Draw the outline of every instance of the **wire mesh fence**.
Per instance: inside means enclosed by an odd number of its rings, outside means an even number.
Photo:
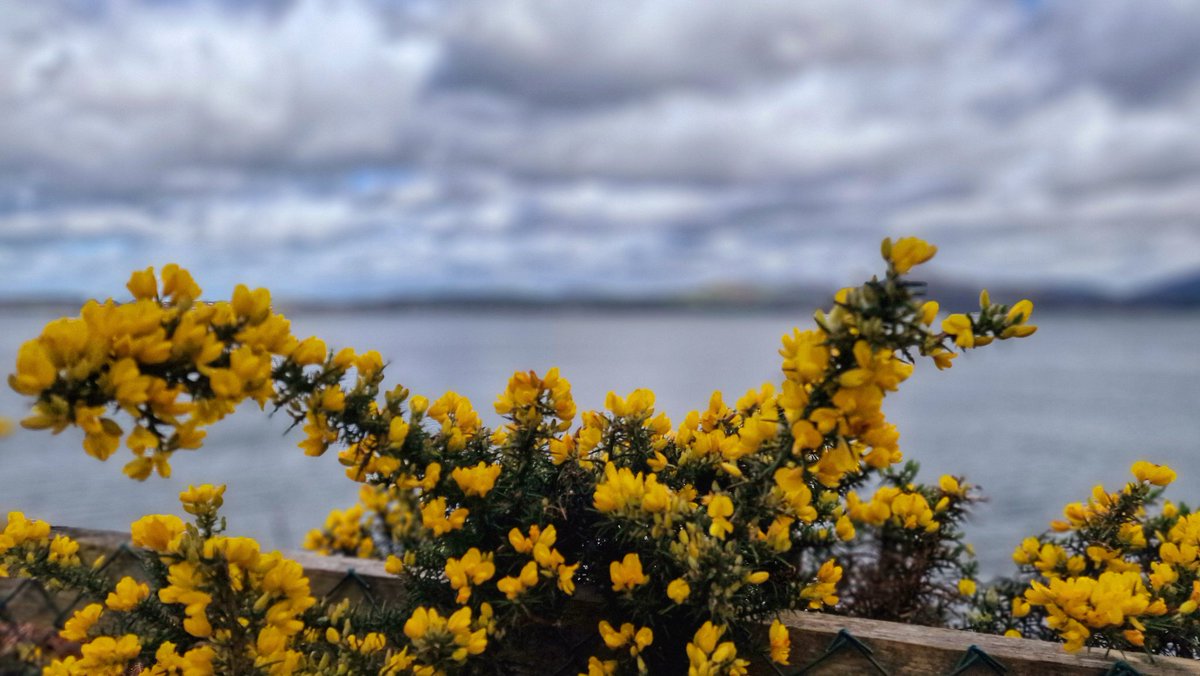
[[[1140,655],[1068,654],[1057,644],[813,613],[795,613],[784,619],[792,638],[792,666],[782,667],[762,661],[752,663],[751,674],[794,676],[804,674],[901,676],[910,674],[950,676],[973,674],[1018,674],[1132,676],[1139,674],[1200,674],[1200,662],[1171,658],[1150,658]],[[398,580],[384,571],[383,562],[291,552],[286,554],[304,566],[314,594],[334,603],[347,599],[352,603],[377,608],[399,594]],[[22,632],[58,629],[84,603],[80,595],[46,589],[32,579],[0,579],[0,649],[7,636]],[[97,570],[114,584],[124,575],[145,581],[138,554],[122,534],[69,528],[56,529],[79,541],[86,558],[105,557]],[[550,627],[544,644],[558,644],[563,650],[534,650],[529,673],[553,676],[578,673],[578,650],[590,643],[587,612],[573,619],[580,627]]]

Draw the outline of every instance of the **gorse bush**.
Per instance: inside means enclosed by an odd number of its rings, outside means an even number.
[[[900,470],[890,469],[882,473],[882,483],[868,502],[863,502],[854,491],[848,494],[848,515],[858,527],[855,537],[842,539],[835,548],[834,556],[844,570],[837,612],[861,617],[934,626],[950,626],[957,623],[964,607],[964,598],[974,596],[977,564],[971,546],[965,543],[961,527],[971,508],[980,499],[974,487],[953,476],[943,476],[935,487],[916,483],[917,464],[910,461]]]
[[[1024,540],[1012,554],[1020,572],[1016,577],[1000,580],[977,600],[977,607],[968,617],[972,629],[1064,641],[1068,650],[1078,650],[1085,645],[1200,658],[1200,514],[1191,513],[1188,507],[1167,502],[1156,513],[1150,510],[1161,500],[1162,488],[1176,479],[1174,470],[1140,460],[1130,467],[1135,480],[1113,493],[1097,485],[1087,503],[1073,502],[1064,508],[1065,520],[1051,522],[1051,532]]]
[[[78,557],[78,544],[15,512],[0,539],[0,561],[9,572],[80,591],[89,602],[68,621],[61,635],[82,644],[78,655],[50,660],[45,673],[306,673],[509,673],[529,666],[522,649],[584,623],[585,634],[566,650],[586,674],[669,672],[744,674],[751,658],[789,664],[789,638],[780,613],[840,607],[853,614],[935,624],[951,623],[975,594],[975,567],[959,526],[976,497],[961,477],[943,476],[935,487],[915,484],[915,466],[902,466],[897,431],[881,412],[882,400],[910,376],[918,356],[947,369],[960,350],[1033,333],[1030,301],[1000,306],[983,293],[978,314],[952,314],[938,324],[938,303],[922,300],[924,285],[905,276],[937,250],[917,238],[883,241],[884,276],[838,292],[831,310],[815,313],[815,328],[783,336],[781,378],[728,403],[719,393],[677,425],[655,410],[653,392],[608,393],[603,411],[577,412],[568,381],[557,371],[516,373],[494,404],[504,424],[488,431],[470,402],[451,391],[432,401],[398,385],[385,389],[382,356],[295,337],[264,289],[237,288],[229,302],[200,303],[200,290],[187,272],[174,265],[134,273],[128,285],[132,302],[88,302],[77,317],[56,320],[20,349],[11,387],[36,399],[25,427],[55,431],[78,426],[86,453],[104,461],[125,445],[132,454],[123,471],[136,480],[169,473],[173,453],[201,447],[206,429],[248,400],[291,417],[304,433],[299,447],[313,456],[335,449],[349,479],[363,484],[358,505],[334,512],[304,543],[319,552],[383,559],[406,591],[380,610],[314,599],[299,564],[224,531],[222,486],[196,486],[180,496],[192,524],[170,515],[147,515],[131,528],[147,574],[111,583]],[[1028,600],[1046,609],[1045,626],[1059,629],[1055,579]]]

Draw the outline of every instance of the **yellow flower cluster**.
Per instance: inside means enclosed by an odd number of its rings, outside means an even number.
[[[102,602],[82,606],[64,625],[61,637],[82,643],[80,657],[69,656],[48,664],[47,673],[63,674],[126,673],[136,661],[149,674],[213,674],[218,669],[276,674],[298,673],[305,659],[299,648],[299,635],[305,626],[301,616],[316,603],[300,565],[275,552],[263,553],[253,539],[223,536],[212,531],[225,487],[206,485],[190,488],[179,495],[185,510],[196,516],[200,527],[186,527],[180,518],[169,515],[148,515],[130,525],[133,544],[154,554],[166,574],[165,584],[156,589],[127,575],[118,581]],[[189,638],[189,644],[168,641],[152,646],[153,660],[146,660],[138,635],[106,633],[103,627],[128,628],[148,616],[171,624]]]
[[[653,642],[653,632],[648,626],[636,629],[632,623],[623,623],[618,631],[607,621],[600,621],[599,630],[602,639],[608,648],[614,650],[629,645],[631,650],[635,655]]]
[[[1064,642],[1067,650],[1075,651],[1086,645],[1159,650],[1173,646],[1186,646],[1194,640],[1197,605],[1200,601],[1200,515],[1187,513],[1168,502],[1156,516],[1146,509],[1177,476],[1171,468],[1139,460],[1130,467],[1135,480],[1113,493],[1097,485],[1087,503],[1070,503],[1064,510],[1065,520],[1052,522],[1052,535],[1026,538],[1013,554],[1014,561],[1031,576],[1023,594],[1012,599],[1012,633],[1038,634],[1042,625]]]
[[[453,470],[451,477],[466,496],[484,497],[492,490],[501,471],[501,466],[497,464],[488,464],[481,462],[474,467],[466,468],[460,467]]]
[[[466,603],[470,599],[472,585],[479,585],[491,579],[495,573],[495,567],[493,563],[491,554],[483,555],[478,548],[470,548],[462,558],[448,558],[445,567],[445,574],[452,588],[458,591],[456,602],[460,604]]]
[[[403,633],[410,639],[412,652],[406,647],[402,652],[391,658],[383,673],[403,673],[407,668],[412,674],[432,676],[442,672],[446,666],[461,665],[471,656],[481,654],[487,647],[492,614],[491,606],[485,603],[478,617],[473,620],[471,607],[462,607],[447,617],[443,617],[433,608],[418,607],[404,624]]]
[[[719,642],[727,627],[705,622],[695,634],[691,642],[687,644],[686,649],[689,660],[688,676],[716,676],[720,675],[743,676],[747,673],[748,661],[737,657],[737,646],[731,641]]]
[[[57,581],[82,565],[78,555],[79,543],[63,535],[51,536],[51,527],[46,521],[28,519],[22,512],[8,512],[4,528],[0,533],[0,578],[12,575],[41,576],[50,581]]]
[[[422,525],[427,528],[433,537],[439,536],[462,528],[469,513],[468,508],[458,507],[449,512],[446,498],[438,497],[425,502],[420,509]]]
[[[603,643],[609,651],[616,651],[632,660],[639,674],[649,674],[650,672],[642,655],[643,651],[653,643],[654,637],[652,629],[648,627],[637,628],[631,623],[626,622],[615,628],[607,620],[599,622],[599,634]],[[579,676],[606,676],[617,673],[620,668],[620,660],[604,660],[596,656],[590,656],[588,666],[588,672]]]
[[[118,582],[113,592],[109,594],[104,604],[109,610],[122,611],[128,611],[132,610],[145,599],[149,596],[149,587],[144,583],[139,583],[131,577],[125,576]]]
[[[527,536],[516,527],[508,532],[508,541],[515,553],[531,555],[533,560],[524,562],[518,575],[506,577],[497,582],[497,587],[511,601],[522,595],[529,589],[536,585],[539,575],[556,581],[557,588],[566,595],[573,595],[575,590],[574,575],[580,564],[566,565],[564,556],[554,547],[557,541],[557,530],[552,524],[542,528],[535,524],[530,526]]]
[[[162,271],[161,288],[151,269],[134,273],[127,286],[135,298],[132,303],[88,302],[79,317],[54,320],[37,339],[22,344],[10,385],[19,392],[39,397],[32,416],[22,422],[26,427],[59,431],[72,424],[84,430],[84,450],[98,459],[107,460],[123,440],[136,457],[124,467],[127,475],[142,480],[155,471],[166,477],[170,472],[169,457],[177,450],[198,448],[205,433],[202,428],[222,418],[248,397],[263,405],[273,396],[272,356],[285,356],[297,345],[283,316],[271,313],[269,292],[238,287],[231,301],[209,305],[195,302],[201,292],[186,270],[168,264]],[[134,420],[128,435],[116,420],[106,416],[106,406],[94,404],[98,395]]]
[[[203,676],[216,673],[213,662],[217,654],[211,645],[202,645],[180,653],[174,643],[170,641],[164,641],[155,652],[153,664],[143,672],[149,676]]]
[[[368,558],[374,553],[375,543],[371,536],[371,525],[373,514],[366,513],[363,504],[357,504],[345,510],[332,510],[327,517],[323,529],[308,531],[303,544],[305,549],[316,551],[324,555],[337,554]],[[362,489],[370,491],[369,486]]]
[[[128,303],[89,301],[78,316],[49,322],[38,338],[22,345],[10,385],[19,392],[37,397],[33,414],[21,423],[28,428],[60,431],[73,424],[84,432],[83,447],[91,455],[103,461],[115,453],[123,439],[135,457],[123,469],[130,477],[141,480],[153,473],[169,476],[171,455],[178,450],[199,448],[206,433],[204,428],[232,412],[243,400],[251,399],[263,408],[269,401],[292,412],[303,424],[306,437],[300,444],[307,454],[319,455],[338,439],[343,418],[367,417],[353,405],[375,395],[383,363],[376,351],[357,355],[349,348],[330,355],[322,341],[313,337],[301,341],[291,334],[289,320],[271,311],[269,291],[238,286],[229,302],[197,303],[200,291],[188,272],[171,263],[163,268],[160,283],[151,268],[133,274],[127,286],[135,299]],[[397,442],[395,433],[357,439],[378,452]],[[352,368],[358,373],[355,385],[346,390],[337,382]],[[128,433],[109,412],[109,407],[133,420]],[[370,413],[386,423],[392,419],[392,409]],[[397,407],[407,393],[389,393],[397,398],[391,404]]]
[[[631,516],[643,513],[651,515],[667,512],[687,512],[696,506],[686,497],[693,491],[682,494],[675,493],[668,486],[658,482],[657,474],[652,473],[647,477],[641,472],[635,473],[628,468],[620,468],[608,461],[604,467],[604,478],[597,483],[593,496],[593,505],[598,511],[615,515]]]
[[[365,618],[352,608],[348,598],[334,605],[326,605],[307,615],[310,622],[299,637],[302,647],[307,648],[307,653],[297,668],[296,674],[314,675],[339,674],[383,674],[414,673],[404,670],[415,665],[407,646],[396,648],[405,642],[397,626],[392,621],[386,626],[363,627],[357,624]],[[429,668],[419,673],[433,674],[434,670]]]
[[[386,533],[386,539],[392,541],[404,539],[420,529],[421,523],[415,490],[427,482],[408,477],[391,486],[365,485],[360,487],[358,504],[344,510],[335,509],[330,511],[322,528],[309,531],[303,543],[304,548],[326,555],[334,554],[362,558],[384,557],[385,552],[378,551],[375,539],[380,531]],[[440,466],[435,465],[426,476],[434,481],[440,478]]]
[[[937,252],[937,247],[929,244],[916,237],[907,237],[899,240],[894,243],[889,239],[884,240],[881,248],[883,257],[890,262],[893,269],[902,275],[909,272],[913,266],[926,262],[932,258]]]
[[[995,324],[998,320],[998,315],[991,307],[987,291],[983,291],[980,302],[983,313],[978,319],[965,314],[952,314],[942,321],[942,329],[947,335],[952,336],[956,345],[963,348],[972,348],[981,347],[991,343],[996,338],[1026,337],[1036,332],[1037,326],[1025,323],[1032,314],[1033,306],[1029,300],[1022,300],[1014,305],[1004,313],[1001,330],[991,336],[980,331],[981,325]]]
[[[126,634],[119,637],[102,636],[81,645],[81,657],[69,656],[62,660],[55,660],[42,672],[47,676],[122,676],[128,672],[129,666],[141,653],[142,645],[136,635]],[[212,674],[210,662],[207,670],[200,673]],[[203,665],[203,661],[197,660],[192,663]]]
[[[842,567],[837,565],[835,561],[831,559],[823,563],[817,572],[815,581],[802,589],[800,595],[808,604],[808,609],[818,609],[824,606],[836,606],[839,600],[836,594],[837,585],[841,579],[843,572]]]
[[[1165,614],[1168,610],[1161,598],[1152,603],[1138,571],[1119,572],[1107,571],[1095,578],[1087,577],[1053,578],[1048,586],[1036,580],[1025,594],[1025,601],[1032,605],[1044,607],[1048,615],[1046,622],[1049,627],[1059,632],[1068,651],[1077,651],[1091,635],[1090,629],[1130,626],[1122,635],[1132,644],[1139,647],[1145,642],[1141,632],[1146,628],[1138,618],[1145,615],[1156,616]]]
[[[448,451],[461,451],[467,442],[475,438],[482,426],[478,414],[473,408],[469,400],[454,392],[448,392],[432,404],[428,410],[429,418],[441,425],[441,436]]]
[[[47,522],[36,520],[28,520],[22,512],[9,512],[3,533],[0,533],[0,554],[4,554],[13,549],[22,547],[28,544],[44,544],[48,542],[50,527]]]
[[[852,491],[847,494],[847,514],[852,521],[877,526],[890,523],[901,528],[912,530],[921,530],[931,533],[937,531],[941,525],[935,518],[935,511],[924,494],[914,490],[906,490],[896,486],[881,486],[868,502],[862,502],[857,493]],[[949,496],[941,498],[949,503]]]
[[[185,524],[179,517],[172,515],[146,515],[131,524],[131,537],[133,545],[161,553],[174,553],[179,550],[185,530]]]
[[[553,427],[555,431],[564,432],[569,429],[576,413],[576,406],[570,391],[570,383],[560,376],[558,368],[551,368],[542,379],[533,371],[515,373],[505,390],[498,398],[494,407],[498,414],[510,418],[513,422],[507,431],[514,431],[520,427],[540,424],[544,416],[554,419]]]

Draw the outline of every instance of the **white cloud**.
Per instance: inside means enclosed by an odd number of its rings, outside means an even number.
[[[991,1],[887,5],[861,0],[800,3],[772,0],[734,6],[717,0],[621,0],[606,3],[481,0],[450,4],[307,1],[254,4],[117,1],[92,5],[20,4],[0,25],[0,255],[34,262],[0,274],[6,290],[92,288],[96,280],[63,282],[62,270],[93,270],[89,255],[121,269],[185,256],[224,285],[244,270],[297,295],[458,290],[666,289],[761,282],[779,285],[840,282],[871,268],[878,236],[913,233],[938,238],[955,273],[1130,288],[1200,265],[1182,249],[1200,243],[1200,140],[1194,124],[1200,113],[1200,8],[1175,1],[1025,4]]]
[[[380,160],[394,155],[403,144],[402,122],[413,115],[412,105],[438,54],[437,43],[420,34],[399,39],[387,33],[373,12],[363,3],[333,3],[309,0],[278,14],[233,11],[201,3],[148,7],[139,3],[112,3],[100,17],[79,17],[66,12],[47,18],[35,29],[12,31],[0,45],[0,63],[10,76],[0,83],[0,96],[8,103],[0,127],[9,169],[20,175],[24,170],[54,187],[59,180],[74,180],[88,186],[126,189],[157,184],[175,174],[222,168],[250,172],[274,169],[295,170],[313,165]]]

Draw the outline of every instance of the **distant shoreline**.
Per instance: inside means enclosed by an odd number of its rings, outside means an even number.
[[[284,313],[327,314],[438,312],[528,313],[645,313],[649,312],[692,313],[768,313],[792,311],[808,314],[815,309],[828,307],[832,302],[831,294],[806,289],[791,293],[761,293],[670,296],[633,299],[597,296],[542,298],[479,295],[400,297],[373,299],[277,299],[276,306]],[[1116,299],[1095,294],[1054,291],[1015,292],[1003,289],[991,289],[992,298],[999,302],[1030,298],[1038,310],[1162,311],[1167,310],[1200,311],[1200,298],[1140,295],[1127,299]],[[46,298],[0,298],[0,313],[43,311],[74,315],[87,299],[50,296]],[[969,311],[977,308],[977,292],[953,288],[937,288],[931,295],[948,311]]]

